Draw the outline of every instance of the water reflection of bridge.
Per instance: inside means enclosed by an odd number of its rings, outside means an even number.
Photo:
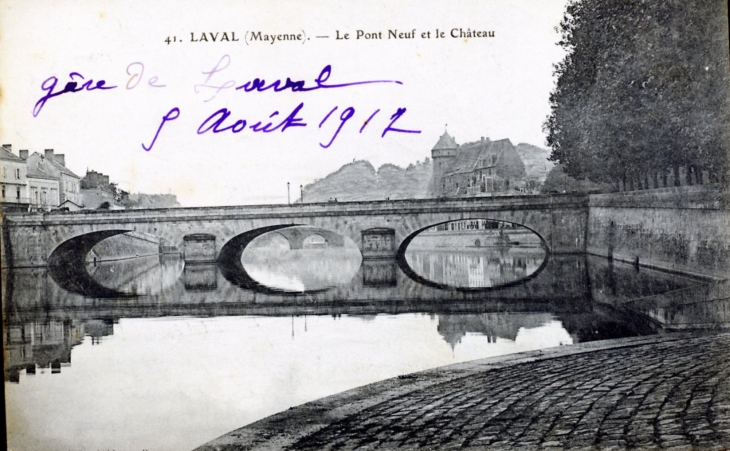
[[[10,271],[6,310],[22,312],[44,312],[54,317],[101,317],[189,315],[261,315],[317,313],[382,313],[456,311],[553,311],[581,309],[589,293],[586,258],[573,256],[552,256],[543,271],[523,284],[486,291],[462,291],[455,289],[441,289],[423,285],[406,276],[394,260],[365,261],[348,284],[325,290],[301,293],[278,292],[272,289],[246,289],[231,282],[216,265],[184,265],[178,260],[149,261],[144,259],[108,263],[109,267],[96,269],[104,275],[103,284],[97,280],[73,279],[66,274],[56,280],[46,268],[29,268]]]
[[[438,316],[438,331],[446,341],[454,345],[468,332],[513,340],[521,327],[536,327],[552,319],[560,321],[576,342],[649,332],[642,324],[623,320],[620,314],[604,305],[613,302],[665,292],[693,285],[694,281],[654,271],[637,272],[629,265],[609,265],[605,260],[575,256],[551,257],[544,270],[535,278],[522,285],[482,292],[435,289],[421,285],[405,276],[392,261],[366,262],[350,285],[328,291],[304,294],[264,293],[243,289],[230,283],[215,266],[194,266],[184,269],[179,260],[165,260],[142,264],[149,259],[116,263],[96,271],[104,271],[104,282],[113,290],[128,288],[144,294],[132,297],[107,299],[87,296],[61,288],[44,267],[7,272],[3,277],[4,339],[6,354],[6,380],[16,380],[20,371],[34,372],[38,366],[59,373],[62,366],[71,364],[71,349],[88,335],[94,344],[113,333],[113,324],[126,317],[262,315],[267,316],[311,315],[369,315],[419,312]],[[115,266],[132,264],[139,268],[134,279],[130,278],[131,271],[111,271]]]
[[[60,286],[46,268],[31,268],[15,270],[5,273],[3,279],[5,320],[25,316],[62,319],[138,317],[185,315],[209,316],[226,315],[275,315],[368,313],[437,312],[552,312],[583,311],[593,298],[603,301],[616,297],[624,300],[666,292],[695,284],[690,279],[650,270],[635,271],[631,265],[611,264],[603,259],[576,255],[550,256],[544,269],[534,277],[521,284],[484,291],[462,291],[455,289],[441,289],[423,285],[406,276],[393,260],[365,260],[349,284],[330,289],[304,293],[290,293],[267,290],[259,291],[241,288],[227,279],[216,265],[184,266],[179,260],[149,258],[116,262],[95,270],[104,272],[104,282],[63,279]],[[131,290],[135,291],[134,295],[119,294]],[[92,291],[100,287],[102,292],[95,295]],[[119,296],[106,298],[110,292]]]
[[[537,247],[530,248],[513,246],[494,249],[490,252],[484,252],[483,248],[462,249],[457,251],[448,249],[418,250],[409,250],[406,254],[406,259],[409,267],[418,275],[438,285],[455,286],[476,288],[483,287],[495,287],[520,281],[531,276],[541,269],[546,257],[544,249]]]

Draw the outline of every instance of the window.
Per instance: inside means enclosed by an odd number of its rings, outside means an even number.
[[[18,186],[16,189],[16,200],[19,201],[20,201],[21,195],[21,190]]]
[[[16,180],[19,180],[20,178],[20,172],[21,172],[19,168],[16,168],[15,171],[15,176]]]
[[[41,193],[41,201],[43,205],[46,205],[48,203],[47,200],[47,192],[44,188]]]
[[[2,168],[3,178],[6,178],[7,176],[6,171],[6,167],[4,167]]]
[[[5,196],[5,186],[2,186],[2,197],[4,200]]]

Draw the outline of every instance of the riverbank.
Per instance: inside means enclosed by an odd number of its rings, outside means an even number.
[[[231,432],[197,449],[203,451],[298,449],[495,449],[624,449],[629,447],[683,449],[728,449],[730,441],[730,334],[688,332],[595,342],[480,360],[453,365],[382,381],[299,406]]]

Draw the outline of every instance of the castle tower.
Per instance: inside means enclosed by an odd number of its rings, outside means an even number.
[[[445,187],[443,179],[443,174],[450,169],[456,157],[458,146],[453,138],[445,131],[436,144],[432,149],[432,154],[433,168],[431,184],[432,194],[435,196],[440,196],[445,194]]]

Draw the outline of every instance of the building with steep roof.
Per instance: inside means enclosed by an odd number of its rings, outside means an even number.
[[[473,142],[462,145],[457,144],[455,139],[445,132],[440,138],[432,150],[433,167],[432,184],[432,194],[436,196],[456,196],[479,195],[496,193],[509,194],[517,193],[524,189],[526,176],[525,166],[516,149],[509,139],[495,141],[482,137],[480,141]]]
[[[12,146],[4,143],[0,149],[0,186],[1,190],[0,203],[0,208],[3,211],[27,211],[29,206],[28,191],[27,169],[25,161],[12,153]]]
[[[43,197],[44,189],[49,190],[53,189],[48,187],[46,182],[41,183],[40,180],[50,180],[54,179],[58,181],[57,193],[46,192],[47,200],[55,207],[68,200],[78,205],[82,205],[82,201],[80,197],[80,184],[81,178],[65,166],[65,154],[54,154],[54,149],[45,149],[43,156],[36,152],[27,157],[28,173],[36,181],[35,192],[33,185],[29,186],[31,199],[39,205],[45,206],[42,197]]]

